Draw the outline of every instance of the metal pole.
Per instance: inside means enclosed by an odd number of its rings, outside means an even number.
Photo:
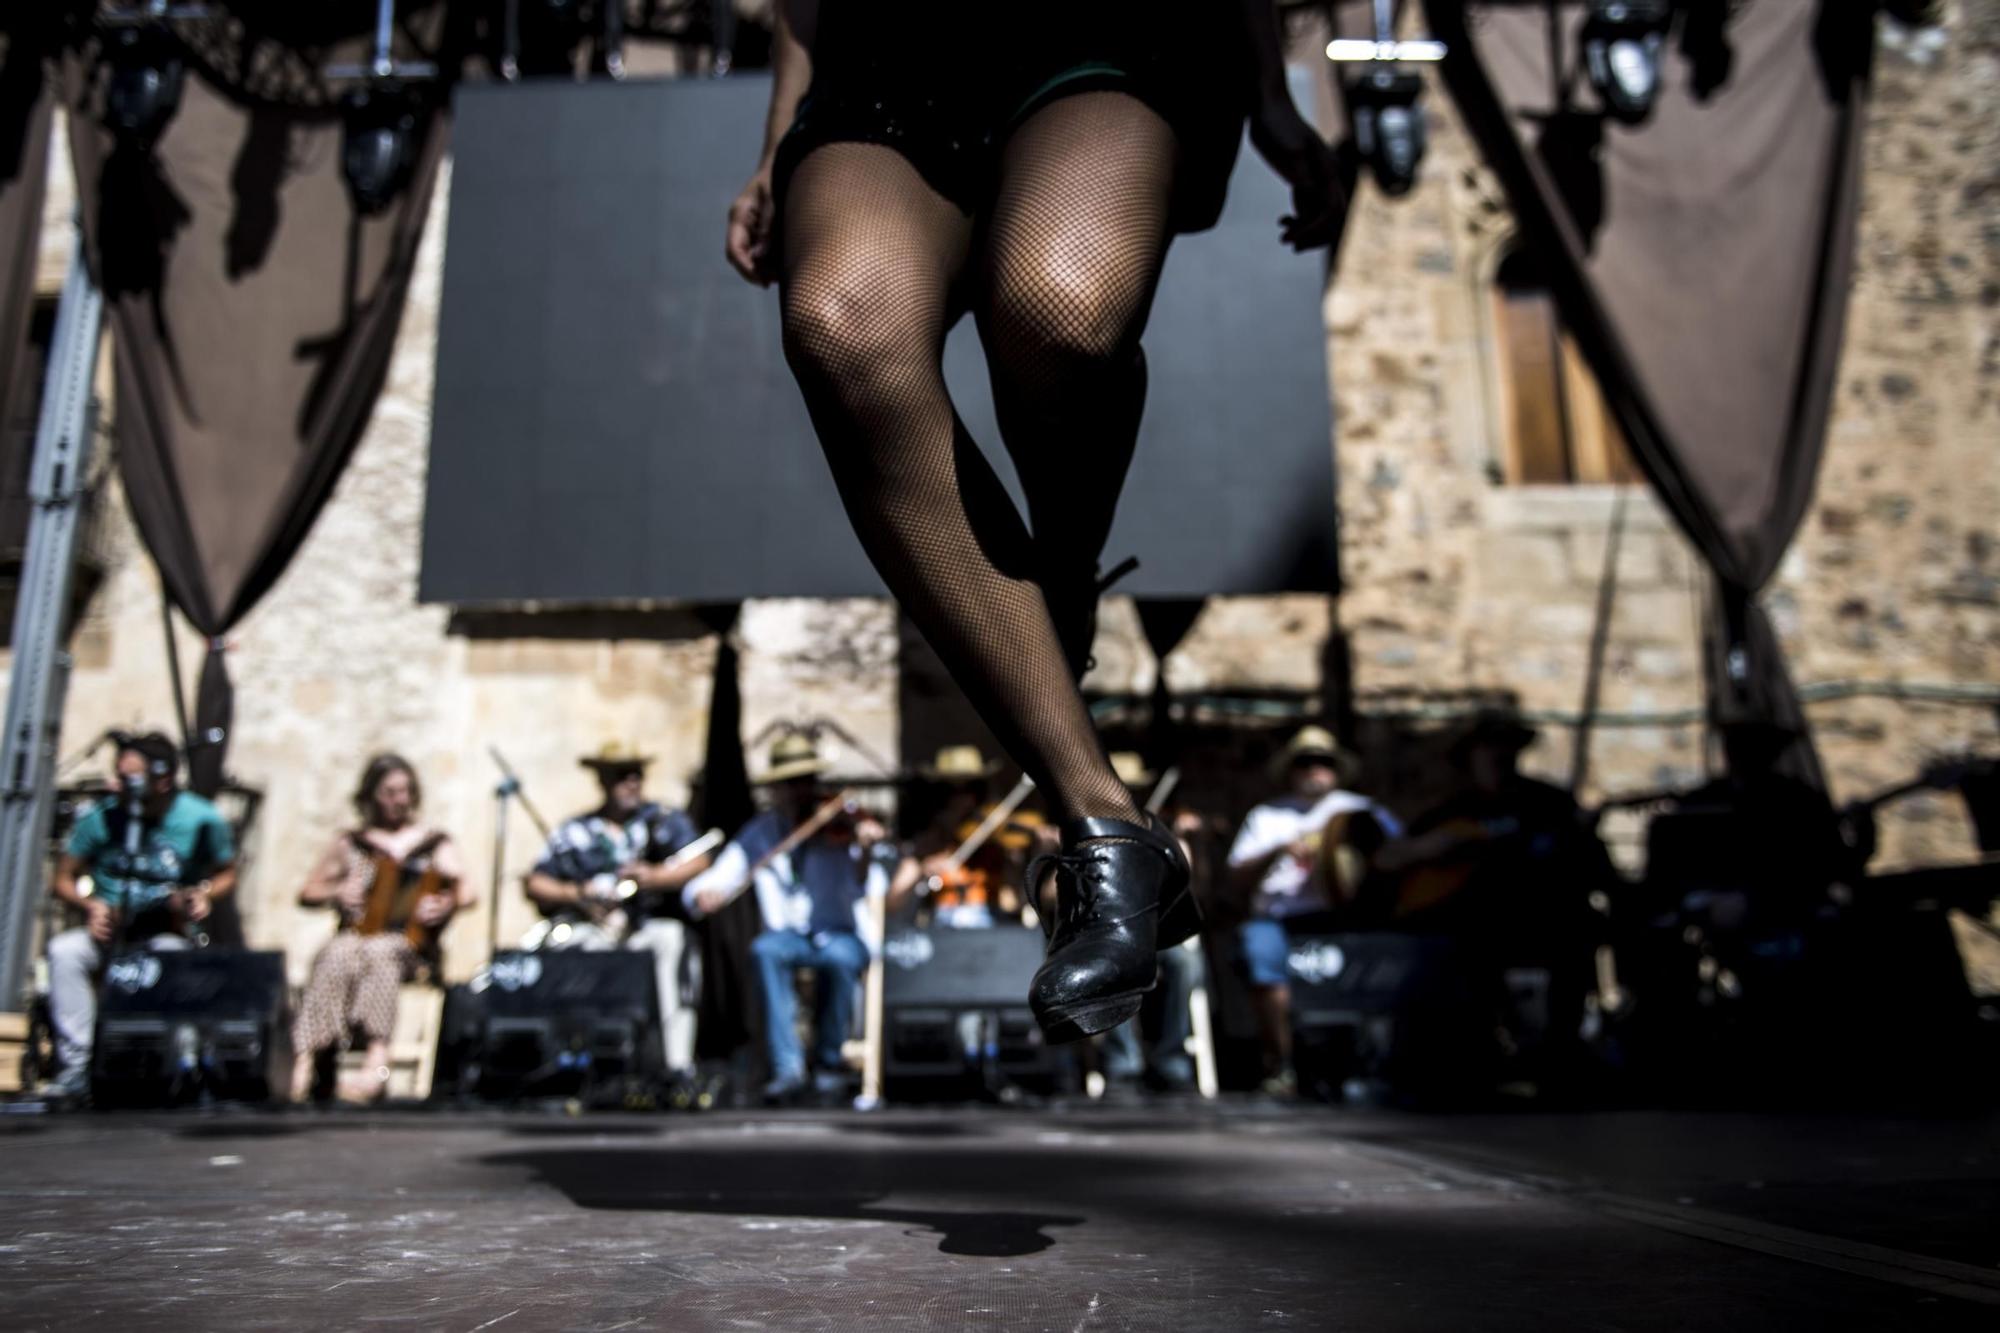
[[[518,781],[510,772],[495,789],[495,835],[489,899],[488,966],[497,953],[499,940],[499,919],[505,879],[505,866],[508,826],[509,800],[519,789]]]
[[[46,891],[46,844],[53,806],[54,762],[71,659],[64,646],[77,541],[94,430],[93,388],[102,322],[102,296],[88,273],[80,227],[54,328],[30,478],[31,512],[12,637],[12,662],[4,733],[0,733],[0,1009],[16,1009],[24,999],[35,916]]]

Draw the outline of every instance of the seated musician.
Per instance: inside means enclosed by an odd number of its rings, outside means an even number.
[[[422,791],[414,768],[400,756],[384,753],[369,759],[352,799],[361,823],[337,835],[297,896],[301,907],[331,909],[338,918],[338,931],[315,957],[293,1028],[292,1100],[304,1101],[311,1095],[316,1064],[324,1053],[344,1044],[358,1028],[367,1042],[361,1078],[335,1090],[342,1100],[373,1102],[387,1095],[390,1047],[400,986],[425,962],[435,966],[438,935],[452,917],[475,900],[465,884],[458,847],[446,833],[416,821]],[[407,912],[405,921],[391,919],[396,907]]]
[[[1475,717],[1455,741],[1450,754],[1461,770],[1463,788],[1411,823],[1409,836],[1382,848],[1374,858],[1377,881],[1396,929],[1457,938],[1496,975],[1505,968],[1538,967],[1547,973],[1545,1016],[1536,1032],[1514,1034],[1540,1053],[1538,1082],[1563,1081],[1585,1068],[1581,1028],[1594,979],[1593,954],[1603,935],[1602,918],[1591,904],[1591,894],[1614,887],[1618,876],[1593,826],[1567,791],[1519,772],[1518,759],[1537,734],[1507,711],[1487,710]]]
[[[1673,893],[1681,910],[1695,912],[1717,929],[1781,929],[1798,924],[1829,904],[1832,885],[1855,883],[1864,873],[1866,855],[1843,835],[1840,818],[1824,791],[1781,770],[1781,759],[1804,738],[1796,727],[1768,718],[1734,717],[1719,723],[1727,772],[1675,800],[1675,811],[1710,816],[1698,825],[1699,851],[1679,847],[1668,868],[1648,863],[1652,888]]]
[[[927,917],[930,925],[945,928],[980,928],[1021,919],[1021,852],[1030,844],[1029,821],[1039,822],[1039,816],[1017,810],[957,866],[952,859],[995,809],[990,782],[1001,766],[988,760],[975,745],[956,745],[940,749],[931,765],[919,770],[919,778],[941,794],[941,805],[895,869],[888,892],[887,911],[891,917],[910,912]]]
[[[178,787],[179,748],[158,732],[119,738],[114,776],[121,795],[97,806],[77,821],[51,887],[55,897],[85,912],[87,925],[58,933],[49,940],[50,1012],[61,1069],[49,1092],[60,1099],[86,1095],[97,1005],[96,980],[107,958],[133,949],[186,949],[215,904],[233,889],[236,875],[234,839],[229,823],[208,800]]]
[[[1249,917],[1239,927],[1239,946],[1257,1020],[1265,1072],[1264,1091],[1284,1097],[1296,1091],[1296,1076],[1290,1065],[1291,1025],[1286,920],[1338,907],[1324,896],[1324,879],[1314,874],[1322,855],[1318,839],[1339,816],[1367,817],[1383,835],[1394,837],[1401,831],[1393,815],[1366,796],[1348,789],[1359,763],[1325,728],[1308,725],[1295,734],[1273,762],[1272,775],[1285,784],[1286,792],[1249,810],[1227,855],[1231,895],[1245,905]]]
[[[1374,869],[1384,878],[1396,879],[1392,915],[1399,927],[1423,932],[1477,935],[1488,942],[1548,940],[1552,928],[1574,929],[1592,891],[1616,877],[1603,846],[1569,792],[1518,771],[1518,758],[1538,734],[1506,711],[1486,710],[1475,716],[1453,743],[1450,753],[1462,776],[1461,790],[1410,823],[1408,836],[1386,846],[1374,858]]]
[[[852,1027],[858,988],[870,958],[868,900],[887,894],[888,875],[874,852],[886,839],[886,829],[872,817],[853,818],[814,833],[789,850],[780,850],[786,839],[827,809],[819,779],[827,768],[809,737],[793,734],[775,740],[760,781],[770,805],[741,828],[709,869],[686,888],[684,898],[699,917],[714,914],[747,889],[754,889],[764,928],[751,944],[764,999],[767,1056],[773,1077],[762,1092],[772,1103],[793,1099],[807,1088],[807,1060],[798,1038],[795,971],[806,967],[815,971],[816,1026],[812,1055],[814,1082],[824,1092],[846,1084],[840,1050]]]
[[[711,864],[708,853],[688,850],[701,841],[699,830],[688,813],[645,798],[645,772],[652,759],[620,746],[607,745],[579,762],[594,772],[604,797],[598,806],[559,825],[526,882],[526,892],[555,927],[544,935],[538,948],[603,951],[621,948],[654,954],[667,1076],[673,1080],[693,1077],[700,952],[689,948],[681,890]]]

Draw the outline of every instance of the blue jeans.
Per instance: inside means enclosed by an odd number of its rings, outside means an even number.
[[[767,1052],[773,1075],[780,1079],[803,1079],[806,1065],[797,1036],[797,995],[793,976],[797,968],[810,967],[816,972],[817,1015],[814,1058],[817,1068],[830,1070],[841,1067],[841,1047],[851,1028],[858,986],[868,964],[868,950],[853,932],[824,932],[810,937],[793,931],[766,931],[754,939],[752,947],[762,984],[765,1003]]]
[[[1249,984],[1258,988],[1289,986],[1288,957],[1288,937],[1282,921],[1269,918],[1254,918],[1243,922],[1239,927],[1239,938],[1242,960]]]

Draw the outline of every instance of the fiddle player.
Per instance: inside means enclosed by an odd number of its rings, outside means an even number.
[[[852,1027],[858,989],[870,958],[868,900],[886,894],[889,877],[874,853],[888,835],[880,821],[864,814],[816,832],[788,851],[777,850],[823,804],[820,778],[828,769],[809,736],[793,734],[779,737],[769,749],[767,769],[757,782],[768,793],[768,807],[745,824],[715,859],[715,864],[687,885],[682,898],[697,919],[720,910],[747,886],[755,893],[764,928],[751,945],[764,1000],[766,1050],[772,1077],[762,1091],[767,1102],[795,1099],[807,1086],[808,1065],[797,1034],[796,969],[815,971],[816,1034],[811,1054],[814,1082],[822,1091],[835,1091],[846,1082],[840,1050]]]
[[[1250,809],[1227,855],[1230,889],[1248,905],[1248,918],[1238,927],[1241,956],[1257,1020],[1265,1072],[1264,1092],[1285,1097],[1296,1091],[1296,1076],[1291,1066],[1291,1027],[1286,919],[1326,910],[1332,905],[1315,889],[1313,870],[1320,851],[1313,841],[1337,815],[1367,813],[1389,838],[1401,832],[1394,816],[1367,797],[1347,789],[1359,764],[1322,726],[1306,726],[1293,736],[1273,762],[1272,775],[1286,785],[1286,792]]]
[[[77,821],[50,888],[56,898],[86,913],[86,925],[58,933],[48,943],[50,1015],[61,1069],[48,1094],[63,1101],[87,1094],[97,1006],[96,979],[108,955],[130,947],[167,951],[190,947],[188,933],[209,917],[215,903],[230,894],[236,879],[234,838],[229,823],[210,801],[178,787],[180,750],[166,735],[154,732],[117,738],[114,779],[122,795],[99,804]],[[87,874],[91,883],[87,892],[78,881]]]
[[[942,802],[935,817],[912,842],[910,853],[899,862],[888,890],[887,910],[891,917],[908,910],[928,911],[931,925],[944,928],[983,928],[1005,921],[1018,922],[1022,904],[1020,885],[1022,862],[1019,854],[1029,840],[1028,824],[1040,817],[1018,810],[958,867],[951,866],[952,858],[996,807],[991,798],[991,780],[1001,767],[971,744],[940,748],[931,765],[919,771],[919,777],[942,792]]]
[[[432,941],[450,919],[475,901],[465,882],[458,848],[448,834],[417,821],[422,789],[413,767],[398,755],[384,753],[369,759],[352,799],[361,825],[338,834],[297,896],[301,907],[332,909],[339,917],[338,931],[315,957],[293,1030],[292,1100],[303,1101],[310,1095],[315,1065],[322,1053],[344,1042],[357,1027],[367,1040],[364,1071],[359,1081],[338,1089],[342,1100],[379,1102],[387,1093],[389,1053],[399,989],[427,959],[402,928],[363,933],[364,915],[384,859],[405,877],[433,874],[432,887],[418,897],[411,910],[418,925]]]
[[[620,745],[608,744],[578,762],[593,772],[603,795],[598,806],[559,825],[526,881],[526,894],[553,924],[539,948],[607,951],[619,948],[649,952],[654,956],[665,1065],[670,1081],[693,1077],[700,953],[688,947],[682,890],[711,863],[706,853],[678,859],[675,854],[700,840],[698,828],[685,811],[645,798],[645,775],[652,758]]]

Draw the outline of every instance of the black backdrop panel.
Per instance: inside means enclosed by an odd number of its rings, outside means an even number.
[[[769,88],[761,76],[738,79],[462,87],[458,100],[421,590],[427,602],[879,595],[883,589],[852,536],[780,350],[776,292],[744,285],[722,260],[723,216],[757,153]],[[1160,596],[1330,589],[1334,574],[1332,453],[1319,296],[1323,261],[1282,250],[1273,224],[1288,202],[1276,178],[1246,152],[1223,224],[1173,247],[1146,340],[1153,385],[1140,451],[1106,561],[1138,553],[1144,566],[1121,590]],[[947,346],[947,374],[967,423],[990,456],[1003,460],[972,320],[963,320]]]

